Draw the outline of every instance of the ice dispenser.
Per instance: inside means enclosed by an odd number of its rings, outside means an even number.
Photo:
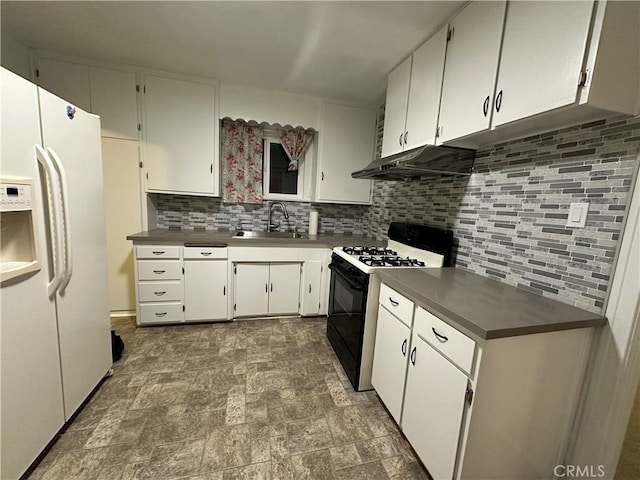
[[[33,180],[28,178],[10,177],[0,177],[0,281],[5,281],[40,269],[34,229],[33,206]]]

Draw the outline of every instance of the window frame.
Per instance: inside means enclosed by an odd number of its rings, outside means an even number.
[[[307,169],[305,165],[308,151],[301,159],[298,164],[297,194],[273,193],[269,192],[270,180],[270,144],[277,144],[282,145],[282,143],[276,134],[271,134],[265,133],[263,140],[263,199],[268,200],[295,201],[304,201],[308,199],[305,196],[305,174]]]

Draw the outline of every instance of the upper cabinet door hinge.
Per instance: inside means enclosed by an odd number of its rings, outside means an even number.
[[[454,26],[450,26],[448,29],[447,34],[447,42],[449,42],[453,39],[455,28]]]
[[[587,69],[580,73],[578,81],[578,88],[582,88],[586,87],[588,81],[589,75],[589,70]]]
[[[467,387],[465,394],[465,398],[468,404],[471,405],[473,400],[473,397],[474,393],[471,387]]]

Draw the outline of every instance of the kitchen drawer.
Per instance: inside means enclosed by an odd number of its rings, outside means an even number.
[[[416,310],[413,331],[430,344],[464,371],[470,373],[472,369],[475,349],[475,342],[470,338],[424,309],[419,306]]]
[[[181,262],[168,260],[166,261],[137,261],[138,269],[138,280],[181,280]]]
[[[414,306],[413,302],[389,287],[385,284],[381,284],[380,289],[379,303],[382,305],[410,328],[411,328],[412,324]]]
[[[136,259],[180,259],[180,247],[174,246],[155,245],[153,246],[136,246]]]
[[[168,323],[183,322],[183,308],[181,302],[168,302],[164,303],[154,303],[139,305],[140,318],[139,321],[140,324]]]
[[[184,247],[183,254],[185,259],[227,259],[227,247]]]
[[[176,281],[171,282],[140,282],[138,287],[139,289],[139,302],[148,302],[183,301],[183,296],[184,290],[182,282]]]

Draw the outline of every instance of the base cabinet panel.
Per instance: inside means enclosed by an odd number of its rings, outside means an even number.
[[[401,427],[412,446],[434,479],[452,479],[453,475],[463,415],[467,377],[414,333],[412,340],[412,345],[406,386],[404,406]]]
[[[380,305],[379,307],[375,346],[375,353],[372,371],[372,384],[377,393],[397,423],[400,423],[406,371],[407,367],[408,356],[410,349],[409,341],[411,334],[410,328],[405,325]]]
[[[235,272],[235,283],[234,287],[235,301],[235,316],[239,317],[246,316],[259,316],[268,314],[268,307],[269,295],[268,291],[269,277],[269,264],[261,264],[239,263],[234,266]]]
[[[185,272],[184,284],[185,321],[197,321],[227,319],[227,260],[185,260],[184,265]]]
[[[268,312],[270,315],[299,313],[300,304],[300,278],[301,270],[299,262],[292,264],[271,264],[269,270],[270,274],[269,279],[269,303]]]

